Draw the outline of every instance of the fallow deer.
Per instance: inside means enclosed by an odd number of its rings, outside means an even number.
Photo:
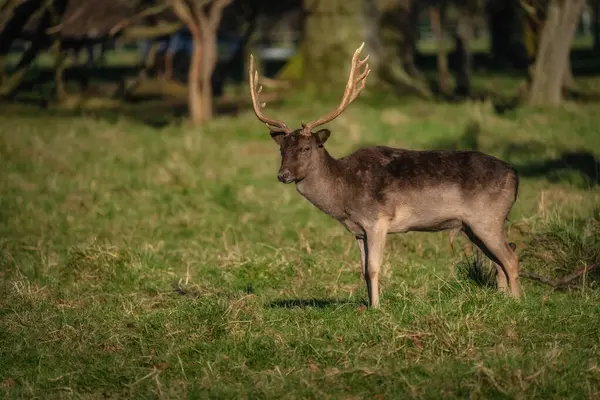
[[[519,300],[521,292],[518,270],[518,258],[505,240],[503,230],[504,223],[517,197],[519,181],[516,171],[505,162],[477,151],[435,150],[416,151],[380,146],[362,148],[339,160],[331,156],[323,146],[330,135],[329,129],[312,130],[338,117],[357,97],[363,88],[370,71],[367,58],[359,59],[364,43],[353,54],[349,78],[340,105],[328,114],[310,123],[301,122],[301,129],[290,129],[284,122],[266,117],[261,110],[265,105],[259,101],[258,73],[254,68],[254,59],[250,54],[249,83],[255,115],[269,128],[271,136],[280,147],[282,162],[277,176],[279,181],[285,184],[295,183],[297,191],[315,206],[344,225],[355,237],[361,254],[362,276],[366,283],[370,307],[379,308],[379,278],[387,235],[391,233],[451,230],[451,237],[461,231],[496,264],[498,289]]]

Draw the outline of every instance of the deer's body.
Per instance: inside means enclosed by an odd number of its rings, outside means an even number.
[[[386,238],[389,233],[450,230],[463,232],[496,264],[498,288],[516,298],[520,297],[517,257],[504,239],[503,225],[518,194],[518,176],[508,164],[494,157],[475,151],[446,151],[442,150],[416,151],[379,146],[364,148],[337,160],[323,147],[331,132],[325,128],[313,133],[312,128],[334,119],[359,93],[369,72],[368,65],[360,76],[355,73],[367,61],[358,59],[362,45],[355,54],[348,84],[341,106],[330,114],[297,130],[291,130],[283,122],[266,118],[260,111],[257,98],[260,90],[255,90],[257,74],[252,75],[253,61],[250,67],[250,83],[254,109],[258,117],[270,128],[272,137],[280,146],[283,159],[277,179],[286,184],[295,183],[298,192],[322,211],[339,221],[355,236],[361,255],[362,274],[366,282],[371,307],[379,307],[379,278]]]
[[[487,211],[493,203],[501,203],[509,209],[516,198],[518,186],[518,179],[513,169],[502,161],[482,153],[473,151],[413,151],[380,146],[361,149],[341,159],[334,159],[323,147],[306,177],[296,184],[298,192],[322,211],[341,222],[354,236],[363,237],[368,226],[385,221],[388,226],[388,233],[415,231],[435,231],[459,228],[476,220],[486,219]]]

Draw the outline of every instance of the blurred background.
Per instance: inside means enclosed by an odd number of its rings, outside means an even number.
[[[600,0],[467,0],[445,1],[373,0],[0,0],[0,398],[348,398],[600,398],[600,107]],[[381,145],[410,149],[474,149],[497,157],[513,165],[521,177],[518,198],[506,223],[506,239],[516,244],[525,296],[519,305],[495,291],[495,268],[460,236],[450,249],[447,232],[389,235],[382,276],[382,313],[363,310],[367,292],[361,279],[358,245],[345,228],[301,197],[293,185],[281,185],[275,178],[282,159],[266,128],[254,115],[247,81],[250,53],[260,76],[265,115],[297,128],[339,105],[354,52],[364,41],[372,71],[358,99],[326,127],[333,131],[325,147],[336,159],[367,145]]]
[[[107,0],[102,2],[81,0],[1,0],[0,5],[0,98],[5,101],[66,109],[111,109],[126,113],[134,109],[143,116],[149,108],[167,108],[164,123],[171,117],[185,117],[199,124],[223,113],[230,113],[249,106],[247,83],[248,55],[254,53],[265,90],[263,99],[272,103],[302,92],[311,97],[340,96],[346,81],[351,55],[363,41],[373,69],[365,92],[446,101],[490,97],[500,109],[524,102],[536,105],[561,103],[563,98],[592,99],[596,96],[588,85],[578,85],[574,76],[589,76],[598,72],[600,65],[600,1],[500,0],[411,1],[407,0],[211,0]],[[478,76],[511,76],[510,89],[477,84]]]

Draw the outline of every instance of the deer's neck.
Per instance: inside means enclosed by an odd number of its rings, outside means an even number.
[[[334,158],[323,148],[319,158],[314,161],[308,174],[301,182],[297,183],[296,187],[298,192],[313,204],[324,212],[337,219],[343,218],[344,210],[344,190],[347,186],[345,180],[342,166],[340,161]]]

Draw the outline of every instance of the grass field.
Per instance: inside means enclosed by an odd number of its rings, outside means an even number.
[[[471,279],[460,238],[450,252],[447,233],[413,233],[391,236],[386,249],[381,310],[363,309],[367,293],[360,279],[359,255],[352,236],[296,193],[294,188],[276,182],[280,152],[250,110],[233,117],[221,117],[199,130],[177,122],[159,130],[131,119],[54,115],[36,109],[15,111],[0,109],[0,391],[5,398],[466,398],[598,398],[600,394],[600,292],[591,276],[580,289],[560,293],[524,280],[525,297],[518,303]],[[424,102],[382,101],[364,96],[333,123],[328,150],[338,158],[363,145],[382,144],[412,148],[476,148],[512,162],[521,174],[520,195],[507,224],[508,239],[517,244],[522,269],[556,277],[600,260],[600,191],[594,154],[600,154],[600,117],[597,104],[568,104],[555,110],[521,108],[498,116],[489,102],[432,105]],[[268,110],[295,125],[334,105],[291,101]],[[486,85],[511,85],[488,79]],[[588,80],[581,83],[598,87],[598,81]]]

